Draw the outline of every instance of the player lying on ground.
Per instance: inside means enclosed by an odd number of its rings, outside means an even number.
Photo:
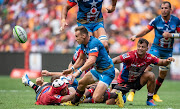
[[[153,96],[155,87],[155,76],[153,72],[148,71],[144,70],[151,64],[154,64],[160,66],[164,66],[168,65],[171,61],[175,61],[174,58],[170,57],[167,59],[160,59],[148,53],[147,54],[148,46],[149,42],[145,39],[142,38],[141,40],[140,38],[137,44],[137,50],[131,51],[117,57],[113,58],[113,63],[116,64],[123,63],[123,68],[120,73],[117,80],[118,81],[118,85],[115,86],[113,90],[115,91],[119,90],[122,91],[123,95],[127,93],[130,89],[134,89],[139,90],[146,84],[147,84],[148,93],[147,98],[147,102],[146,100],[147,105],[152,106],[156,106],[154,103],[153,98],[152,100]]]
[[[68,101],[73,99],[74,96],[76,91],[75,90],[73,87],[68,87],[68,86],[65,82],[60,79],[56,79],[56,77],[54,78],[55,80],[51,83],[43,83],[45,84],[41,83],[44,82],[38,79],[37,81],[39,85],[43,85],[41,86],[39,86],[35,84],[29,79],[27,74],[25,74],[22,78],[22,83],[26,85],[24,86],[28,86],[34,89],[36,93],[36,103],[34,104],[39,105],[59,105],[60,103]]]

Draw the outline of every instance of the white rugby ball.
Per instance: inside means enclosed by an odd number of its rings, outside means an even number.
[[[16,25],[13,29],[13,34],[16,40],[21,43],[25,43],[27,40],[27,34],[25,30],[20,26],[18,26]]]

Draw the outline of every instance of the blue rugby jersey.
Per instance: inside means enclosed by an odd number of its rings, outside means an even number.
[[[90,39],[87,45],[81,44],[81,49],[83,53],[87,56],[87,58],[91,55],[96,56],[97,58],[97,59],[94,66],[95,67],[98,69],[100,68],[104,68],[102,69],[109,67],[112,63],[113,65],[112,61],[113,60],[109,57],[107,52],[102,43],[96,38],[92,36],[90,36]]]
[[[67,3],[72,7],[76,5],[77,4],[78,4],[78,8],[79,8],[77,15],[77,19],[81,24],[82,19],[84,21],[82,22],[87,21],[86,23],[94,23],[102,21],[101,17],[102,18],[103,18],[101,10],[102,8],[102,4],[103,0],[67,0]]]
[[[180,22],[179,18],[176,17],[172,15],[170,16],[170,20],[167,22],[165,22],[161,15],[157,17],[152,20],[151,21],[147,27],[151,30],[154,28],[155,30],[155,36],[153,44],[154,45],[158,47],[159,47],[160,50],[163,50],[172,51],[173,49],[174,38],[169,38],[165,39],[162,35],[164,32],[175,33],[177,30],[179,33],[180,29]]]

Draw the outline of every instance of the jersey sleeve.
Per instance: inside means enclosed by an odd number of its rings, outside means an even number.
[[[91,44],[89,47],[89,56],[94,56],[98,57],[99,51],[99,47],[97,41],[95,41],[92,43]]]
[[[151,20],[147,26],[148,29],[151,30],[154,28],[155,24],[155,18]]]
[[[77,0],[67,0],[67,3],[72,7],[76,5],[77,4]]]
[[[160,59],[155,56],[151,54],[152,59],[151,57],[152,61],[151,59],[152,63],[152,64],[157,65],[159,61],[159,60]]]
[[[121,61],[125,63],[130,62],[131,58],[129,51],[128,53],[123,54],[119,56],[121,60]]]
[[[177,24],[177,28],[176,29],[179,34],[180,32],[180,19],[178,19]]]

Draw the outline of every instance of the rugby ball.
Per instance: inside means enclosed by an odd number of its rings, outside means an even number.
[[[13,34],[16,40],[21,43],[25,43],[27,40],[27,34],[25,30],[20,26],[18,26],[16,25],[13,29]]]

